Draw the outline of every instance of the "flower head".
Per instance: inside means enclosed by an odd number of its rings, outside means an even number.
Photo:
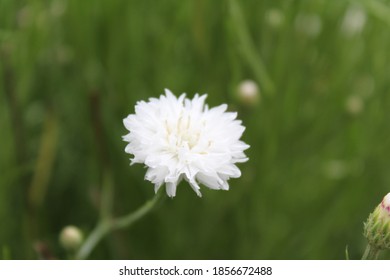
[[[148,169],[144,178],[154,183],[156,192],[165,183],[167,196],[174,197],[176,193],[176,189],[181,180],[185,179],[196,193],[201,197],[199,183],[213,189],[229,190],[229,186],[227,181],[231,178],[240,177],[241,173],[235,163],[248,161],[243,151],[250,146],[239,140],[245,130],[240,121],[236,119],[237,113],[226,112],[227,105],[225,104],[209,109],[205,102],[207,95],[200,96],[196,94],[192,100],[187,98],[184,93],[178,98],[166,89],[165,94],[158,98],[150,98],[148,102],[140,101],[135,107],[135,114],[128,115],[123,121],[125,126],[130,132],[122,138],[129,143],[124,150],[134,156],[130,163],[143,163]]]
[[[378,249],[390,249],[390,193],[388,193],[383,199],[381,203],[375,208],[374,212],[370,214],[364,228],[364,234],[368,240],[368,243],[372,246]]]

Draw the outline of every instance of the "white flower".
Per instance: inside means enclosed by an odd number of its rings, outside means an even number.
[[[210,109],[204,103],[207,95],[200,96],[196,94],[192,100],[187,98],[183,93],[178,99],[166,88],[165,95],[161,95],[159,99],[150,97],[149,102],[139,101],[135,107],[135,114],[130,114],[123,120],[125,127],[131,132],[122,138],[129,143],[124,151],[135,156],[130,163],[144,163],[148,169],[144,178],[155,184],[155,193],[165,182],[167,195],[171,198],[175,196],[177,186],[183,178],[189,183],[198,196],[201,196],[199,182],[212,189],[228,190],[229,186],[227,181],[231,178],[241,177],[241,173],[235,164],[239,162],[244,162],[248,160],[244,152],[250,146],[239,140],[245,130],[240,121],[236,119],[237,113],[226,112],[227,105],[225,104]]]

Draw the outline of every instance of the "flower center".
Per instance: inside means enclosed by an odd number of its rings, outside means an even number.
[[[192,119],[190,115],[183,112],[181,112],[179,117],[177,121],[173,121],[165,120],[165,127],[167,134],[167,141],[172,149],[177,153],[177,149],[181,149],[183,148],[187,150],[191,150],[198,144],[201,134],[202,124],[198,124]]]

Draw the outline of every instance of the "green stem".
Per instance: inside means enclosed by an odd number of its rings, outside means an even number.
[[[112,222],[112,230],[124,228],[130,226],[135,222],[140,219],[154,208],[160,199],[167,197],[161,193],[163,193],[163,191],[159,191],[154,197],[154,198],[148,201],[142,206],[134,212],[116,219]]]
[[[364,254],[362,258],[362,260],[374,260],[378,259],[378,258],[380,251],[379,249],[368,244],[365,250]]]
[[[82,246],[76,255],[76,259],[86,259],[90,254],[95,247],[106,234],[110,231],[110,227],[108,222],[100,222],[91,233],[83,244]]]
[[[122,217],[117,218],[113,220],[102,219],[88,237],[76,255],[76,259],[87,259],[90,254],[99,242],[109,233],[114,230],[125,228],[130,226],[143,217],[153,209],[157,204],[161,197],[165,197],[160,190],[152,199],[148,201],[136,211]]]
[[[101,198],[100,215],[100,219],[103,220],[110,220],[112,216],[113,192],[113,184],[114,186],[112,175],[109,168],[105,168],[103,173],[102,194]]]
[[[275,91],[275,87],[266,67],[266,64],[257,50],[245,22],[245,18],[239,3],[235,0],[230,0],[230,10],[233,27],[234,26],[242,57],[248,64],[252,69],[256,78],[260,84],[266,94],[272,95]]]

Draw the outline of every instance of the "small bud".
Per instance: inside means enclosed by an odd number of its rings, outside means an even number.
[[[71,226],[67,226],[61,231],[59,239],[60,243],[64,249],[68,250],[69,251],[74,251],[78,249],[82,243],[83,241],[83,235],[79,228],[69,225]]]
[[[369,244],[374,247],[378,249],[390,249],[390,193],[388,193],[383,199],[381,203],[375,208],[374,212],[370,214],[367,221],[364,226],[364,234],[367,239]]]
[[[359,96],[355,95],[352,95],[348,97],[345,104],[347,112],[352,115],[357,115],[361,113],[363,111],[364,107],[364,103],[363,99]]]
[[[281,10],[274,8],[269,10],[266,13],[266,17],[265,17],[268,24],[272,27],[276,29],[283,25],[284,21],[284,15]]]
[[[324,168],[324,172],[325,174],[329,179],[338,180],[345,178],[348,174],[350,170],[348,165],[346,161],[335,159],[334,159],[325,163]]]
[[[367,18],[367,16],[365,10],[357,6],[352,6],[347,10],[341,25],[341,32],[345,35],[349,37],[360,34],[361,32],[364,28]]]
[[[245,104],[246,105],[254,105],[258,103],[260,98],[260,92],[257,83],[251,80],[244,80],[239,84],[238,89],[238,97],[241,103]]]
[[[52,16],[57,18],[62,16],[66,11],[67,6],[66,5],[66,1],[60,0],[56,0],[52,1],[50,6],[49,11]]]

